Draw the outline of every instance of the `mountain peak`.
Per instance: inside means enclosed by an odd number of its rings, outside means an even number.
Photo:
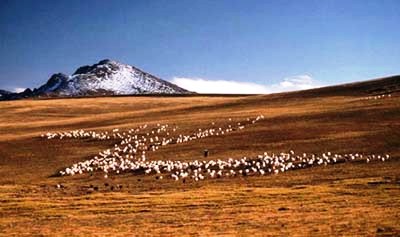
[[[113,64],[118,63],[118,62],[108,59],[104,59],[102,60],[97,63],[98,65],[109,64]]]
[[[103,59],[97,63],[90,65],[81,66],[70,76],[60,73],[53,74],[46,83],[37,89],[25,91],[21,97],[25,97],[29,94],[32,96],[50,96],[54,97],[61,96],[73,96],[100,95],[118,95],[141,94],[185,94],[190,92],[171,83],[139,69],[135,67],[112,60],[108,59]],[[13,98],[18,97],[18,94],[13,94]]]
[[[98,92],[102,94],[114,94],[118,95],[125,94],[174,94],[189,93],[188,91],[141,70],[135,67],[112,60],[108,59],[104,59],[95,64],[83,66],[77,69],[72,76],[69,77],[67,86],[58,91],[64,95],[74,95],[95,94]]]
[[[66,74],[60,73],[55,73],[57,74],[53,74],[48,81],[48,82],[52,82],[61,80],[65,80],[69,78],[68,77]]]
[[[120,66],[125,65],[116,61],[108,59],[104,59],[93,65],[87,65],[79,67],[73,74],[73,75],[90,73],[91,72],[95,69],[98,69],[96,68],[107,66],[115,68]]]
[[[66,75],[62,73],[55,73],[57,74],[53,74],[47,82],[48,83],[46,83],[37,89],[35,89],[32,91],[36,94],[45,94],[50,93],[56,90],[62,86],[68,83],[69,76]]]

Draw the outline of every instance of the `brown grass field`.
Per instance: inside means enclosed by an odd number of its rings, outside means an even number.
[[[0,102],[0,236],[364,236],[400,236],[400,94],[393,92],[391,98],[372,100],[360,100],[370,93],[362,88],[350,90],[345,86],[300,92],[265,95],[243,96],[194,96],[174,97],[146,96],[6,101]],[[171,145],[149,154],[150,159],[176,159],[180,160],[203,159],[203,149],[207,148],[210,152],[208,159],[223,159],[257,155],[266,152],[287,152],[292,149],[299,153],[321,153],[330,151],[340,153],[390,154],[392,158],[386,162],[356,163],[344,163],[290,171],[277,175],[225,178],[184,183],[170,179],[157,180],[152,176],[125,174],[105,179],[101,173],[92,176],[84,174],[71,177],[50,177],[59,170],[95,155],[101,150],[112,147],[115,142],[89,140],[48,140],[40,138],[40,134],[51,131],[65,131],[75,129],[89,129],[99,131],[115,128],[125,129],[145,124],[167,123],[179,126],[183,132],[208,127],[213,120],[221,124],[229,118],[238,121],[263,114],[266,118],[247,129],[224,136],[212,137],[182,144]],[[67,188],[59,190],[55,187],[59,182]],[[100,187],[95,192],[89,185]]]

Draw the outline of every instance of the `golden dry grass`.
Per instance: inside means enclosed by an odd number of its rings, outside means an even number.
[[[345,235],[349,236],[400,235],[400,98],[395,94],[392,98],[373,101],[360,100],[360,95],[328,95],[319,96],[297,93],[280,95],[219,97],[200,96],[186,97],[116,97],[100,98],[14,101],[0,103],[0,220],[0,235],[16,235],[121,236],[144,235],[169,236],[173,235],[274,236],[279,235],[286,236]],[[212,121],[223,123],[229,118],[237,121],[263,114],[265,119],[249,128],[226,136],[212,137],[187,143],[167,146],[147,156],[151,159],[177,159],[181,160],[202,159],[202,151],[206,148],[210,150],[210,159],[250,156],[262,153],[289,151],[319,153],[325,152],[346,153],[356,152],[381,154],[390,153],[393,158],[389,162],[349,163],[291,171],[283,174],[259,177],[242,177],[181,183],[170,180],[155,180],[153,176],[141,176],[126,174],[105,179],[100,174],[69,177],[49,177],[58,170],[97,154],[100,150],[113,146],[113,142],[86,140],[44,140],[37,137],[43,132],[79,129],[103,130],[113,128],[129,128],[144,124],[168,123],[178,125],[182,131],[192,131],[196,129],[209,127]],[[64,184],[67,189],[59,190],[54,187],[58,183]],[[99,191],[91,190],[90,185],[99,187]],[[110,189],[122,184],[122,189]]]

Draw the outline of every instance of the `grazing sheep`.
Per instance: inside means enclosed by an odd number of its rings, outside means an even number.
[[[252,158],[245,157],[238,159],[230,158],[226,160],[195,160],[187,162],[172,160],[154,160],[148,159],[147,155],[157,151],[160,147],[175,144],[185,143],[213,136],[226,136],[232,133],[246,128],[265,118],[262,114],[253,119],[249,118],[245,120],[224,126],[207,128],[200,128],[189,134],[177,134],[178,127],[159,124],[151,129],[147,124],[124,131],[115,128],[110,132],[99,132],[79,130],[75,130],[68,132],[47,133],[40,136],[49,139],[57,138],[94,139],[103,140],[116,139],[117,143],[110,149],[103,150],[91,159],[76,163],[59,172],[60,176],[92,173],[98,171],[103,171],[105,180],[111,175],[117,175],[130,172],[148,175],[156,175],[155,179],[162,180],[164,175],[177,181],[181,178],[183,183],[188,178],[198,181],[216,178],[240,176],[251,176],[283,173],[290,170],[318,166],[325,166],[342,162],[363,161],[369,162],[376,161],[386,161],[390,159],[390,155],[365,155],[356,153],[344,154],[335,154],[329,151],[320,155],[303,153],[298,156],[292,149],[287,153],[274,154],[264,153]],[[209,150],[204,149],[204,157],[209,157]],[[230,123],[233,118],[228,118]]]

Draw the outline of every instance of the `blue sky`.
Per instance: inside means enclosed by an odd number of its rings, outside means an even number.
[[[160,77],[174,82],[209,87],[221,87],[234,80],[240,86],[260,86],[267,90],[300,84],[304,86],[326,85],[400,74],[400,0],[331,1],[327,0],[305,1],[250,1],[219,0],[149,1],[107,1],[103,0],[89,1],[45,1],[0,0],[0,88],[7,89],[36,87],[45,82],[53,73],[62,72],[69,74],[82,65],[93,64],[105,57],[136,66]]]

